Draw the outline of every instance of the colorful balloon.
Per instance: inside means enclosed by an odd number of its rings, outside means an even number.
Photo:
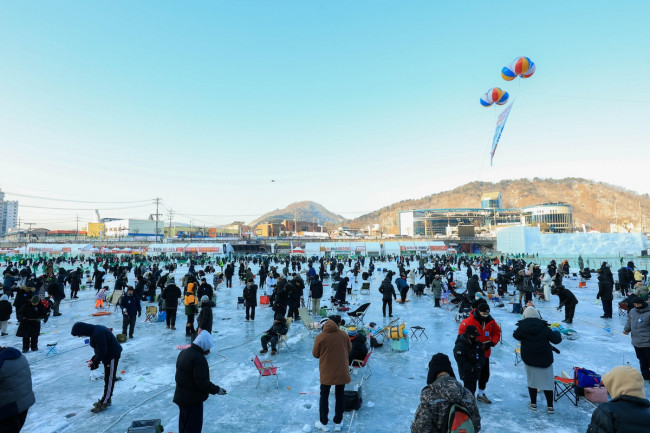
[[[487,107],[491,106],[495,103],[498,105],[502,105],[506,103],[509,97],[508,93],[500,88],[496,87],[489,90],[484,94],[480,100],[481,105]]]
[[[510,65],[506,66],[502,69],[501,74],[502,78],[507,81],[512,81],[518,76],[522,78],[528,78],[533,75],[536,69],[535,64],[527,57],[519,57],[513,61]]]

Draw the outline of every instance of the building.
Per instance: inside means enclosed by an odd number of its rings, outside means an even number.
[[[281,224],[273,223],[266,223],[257,225],[255,231],[257,236],[262,237],[275,237],[279,236],[283,230],[283,226]]]
[[[457,234],[457,226],[473,225],[477,232],[486,231],[492,232],[498,228],[513,226],[539,226],[541,231],[556,233],[571,232],[573,228],[572,211],[572,206],[562,202],[540,204],[517,209],[502,208],[502,198],[500,192],[485,193],[481,198],[481,208],[461,208],[427,209],[404,211],[399,212],[398,217],[399,234],[405,236],[429,236]]]
[[[288,233],[311,232],[315,232],[320,231],[320,227],[318,223],[305,221],[284,220],[280,223],[283,227],[283,231]]]
[[[522,208],[522,217],[526,226],[535,226],[539,225],[542,232],[551,232],[556,233],[571,232],[573,227],[572,212],[572,206],[568,204],[560,202],[546,203],[537,205],[529,206]]]
[[[0,228],[0,235],[5,235],[10,231],[16,229],[18,225],[18,201],[6,201],[2,200],[2,225]]]
[[[88,235],[90,236],[90,226],[94,224],[103,224],[103,236],[108,237],[156,237],[156,221],[145,219],[116,219],[118,220],[105,221],[101,223],[89,223]],[[158,228],[158,236],[162,236],[163,232],[163,226],[161,221]]]

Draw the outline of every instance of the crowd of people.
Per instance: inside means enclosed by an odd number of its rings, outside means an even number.
[[[220,284],[231,290],[235,274],[239,280],[245,321],[253,321],[261,290],[268,295],[274,323],[261,337],[261,354],[277,355],[280,338],[288,333],[288,320],[300,321],[299,310],[307,300],[312,317],[318,317],[321,331],[314,341],[312,355],[320,361],[320,416],[314,427],[328,432],[328,398],[333,385],[335,398],[334,431],[340,431],[343,417],[343,392],[350,379],[350,363],[367,355],[369,346],[380,347],[370,327],[364,330],[346,325],[339,315],[324,315],[320,308],[326,280],[332,283],[331,305],[345,312],[349,305],[348,296],[373,279],[376,263],[392,262],[397,272],[385,271],[378,287],[371,287],[382,295],[382,316],[393,318],[393,302],[406,303],[410,292],[417,298],[429,289],[437,309],[445,299],[468,309],[461,318],[455,342],[450,342],[460,383],[448,357],[440,352],[432,357],[426,384],[410,431],[415,432],[448,432],[450,416],[472,424],[475,432],[482,429],[478,403],[492,404],[486,392],[490,376],[490,354],[501,339],[501,329],[490,313],[489,296],[516,299],[524,310],[512,337],[521,343],[521,357],[525,366],[530,410],[536,411],[538,390],[544,393],[548,413],[553,415],[553,354],[563,337],[545,321],[534,303],[551,301],[551,295],[558,296],[558,310],[565,309],[564,324],[573,324],[579,300],[562,282],[571,273],[567,260],[558,265],[553,259],[546,267],[520,258],[439,255],[347,259],[255,257],[232,257],[215,261],[192,258],[181,281],[176,282],[177,263],[148,259],[87,258],[23,259],[4,268],[0,309],[0,332],[6,337],[8,321],[14,313],[19,324],[16,335],[22,338],[22,352],[37,351],[41,324],[61,315],[60,304],[65,298],[76,299],[84,284],[95,289],[95,309],[102,309],[109,293],[123,293],[116,305],[122,314],[122,338],[134,339],[143,303],[157,301],[169,332],[176,331],[177,308],[182,307],[186,317],[185,334],[192,343],[177,358],[175,402],[178,406],[180,433],[201,432],[204,402],[210,394],[225,395],[227,391],[211,382],[206,357],[213,345],[213,313]],[[613,399],[595,411],[588,432],[634,432],[635,421],[626,421],[627,430],[620,430],[618,414],[634,413],[636,418],[650,425],[650,403],[644,399],[643,380],[650,380],[650,310],[648,306],[647,272],[637,270],[632,260],[618,271],[616,282],[609,263],[603,262],[597,271],[598,290],[595,296],[603,305],[603,319],[612,319],[614,291],[620,292],[629,314],[623,333],[630,333],[640,369],[617,367],[602,378]],[[19,432],[34,401],[27,358],[14,348],[1,348],[0,361],[0,420]],[[94,370],[104,365],[104,392],[91,410],[97,413],[110,408],[122,346],[113,333],[104,326],[78,322],[72,327],[72,336],[86,337],[95,353],[88,366]],[[9,395],[5,385],[15,380],[14,369],[20,369],[21,391]],[[468,285],[463,293],[456,286],[457,274],[465,270]],[[590,279],[591,272],[580,258],[580,277]],[[114,276],[113,288],[107,285],[107,274]],[[250,263],[260,266],[256,274],[252,273]],[[2,410],[11,402],[12,410]]]

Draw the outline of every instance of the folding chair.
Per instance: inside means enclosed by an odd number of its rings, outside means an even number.
[[[574,378],[569,378],[562,376],[555,376],[554,387],[554,401],[556,402],[563,397],[567,397],[575,406],[578,406],[579,395],[576,393],[577,381],[576,374],[574,369]]]
[[[319,322],[314,322],[309,314],[308,310],[305,308],[299,308],[298,311],[302,322],[304,326],[303,334],[305,330],[311,335],[315,337],[315,334],[319,332],[319,328],[315,327]]]
[[[46,354],[46,358],[50,355],[55,356],[59,354],[56,348],[57,344],[58,343],[50,343],[46,345],[48,349],[47,353]]]
[[[361,287],[360,290],[360,294],[363,295],[370,295],[370,282],[363,282]]]
[[[396,326],[399,320],[399,317],[389,323],[384,327],[378,330],[375,334],[375,338],[377,339],[380,335],[383,337],[383,341],[390,338],[389,337],[388,333],[390,329],[390,328]]]
[[[428,341],[428,336],[426,335],[425,330],[426,328],[419,326],[414,326],[410,327],[411,330],[411,334],[413,339],[418,340],[424,336]]]
[[[515,360],[514,365],[516,366],[522,361],[521,358],[521,345],[519,342],[516,348],[514,348]]]
[[[363,360],[356,359],[352,360],[351,367],[354,369],[359,369],[363,368],[362,373],[362,378],[367,380],[372,373],[372,372],[371,368],[368,363],[369,359],[373,352],[373,350],[372,350],[368,352]],[[366,376],[365,374],[366,370],[369,370],[369,374]]]
[[[371,303],[367,303],[362,305],[354,311],[348,312],[348,316],[350,319],[352,324],[357,327],[362,327],[364,318],[367,310],[370,304]]]
[[[628,314],[629,309],[629,305],[627,302],[623,301],[622,301],[618,303],[618,315],[621,316],[627,316]]]
[[[276,390],[279,386],[279,381],[277,371],[278,367],[274,366],[271,360],[261,361],[256,354],[253,361],[257,369],[259,374],[257,383],[255,388],[257,388],[262,377],[276,377]]]
[[[106,301],[106,305],[105,309],[106,311],[110,310],[111,306],[114,306],[114,311],[117,311],[123,292],[123,290],[114,290],[111,294],[111,295],[107,297]]]
[[[243,297],[239,297],[238,296],[237,301],[236,309],[243,309],[244,307],[244,299]]]
[[[287,334],[283,335],[280,335],[278,339],[277,349],[279,350],[283,344],[289,349],[290,348],[288,344],[288,329],[289,331],[292,322],[292,318],[286,318],[287,332]]]
[[[156,322],[157,320],[157,315],[158,311],[156,306],[147,306],[146,309],[146,313],[145,322],[149,321],[150,322]]]

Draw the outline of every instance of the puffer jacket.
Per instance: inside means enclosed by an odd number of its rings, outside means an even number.
[[[546,368],[553,364],[553,355],[550,343],[559,344],[562,340],[560,332],[551,330],[546,322],[537,318],[531,317],[519,321],[513,335],[515,339],[521,342],[521,354],[522,360],[525,364],[533,367]]]
[[[441,295],[443,284],[442,280],[438,278],[438,279],[434,278],[434,279],[431,284],[432,284],[432,290],[434,298],[438,299],[442,296]]]
[[[89,344],[94,350],[93,362],[97,365],[101,362],[107,365],[114,359],[120,356],[122,349],[116,338],[108,328],[100,325],[93,325],[82,322],[76,322],[71,329],[71,335],[80,337],[82,336],[89,337]]]
[[[19,350],[11,347],[0,347],[0,423],[5,419],[16,415],[23,412],[31,407],[35,402],[35,397],[32,388],[32,383],[30,367],[26,358]]]
[[[464,388],[454,377],[448,376],[442,376],[421,390],[420,403],[415,414],[415,418],[411,426],[411,433],[444,433],[448,431],[447,421],[446,417],[452,404],[458,404],[464,406],[469,413],[476,432],[479,432],[481,428],[481,421],[479,411],[473,396],[470,391]]]
[[[209,394],[213,395],[219,393],[220,387],[211,382],[209,365],[202,349],[194,343],[188,348],[182,350],[177,359],[175,376],[176,388],[174,393],[173,402],[180,406],[192,406],[201,404],[208,398]]]
[[[635,347],[650,347],[650,308],[646,302],[644,302],[644,307],[640,309],[632,308],[629,310],[626,324],[624,328],[624,332],[631,332],[632,344]]]
[[[592,414],[591,422],[588,427],[587,433],[647,433],[650,425],[650,401],[637,397],[622,395],[598,406]]]

